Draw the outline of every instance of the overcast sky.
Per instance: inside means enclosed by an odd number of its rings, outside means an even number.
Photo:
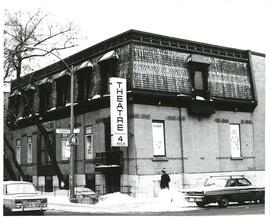
[[[87,37],[87,40],[82,40],[77,48],[69,51],[61,55],[66,56],[88,47],[106,39],[128,30],[133,29],[185,39],[242,49],[247,49],[263,53],[266,53],[266,45],[269,35],[265,33],[270,26],[266,24],[268,9],[266,5],[268,1],[264,0],[159,0],[56,0],[49,0],[43,1],[39,0],[23,0],[19,1],[11,0],[5,0],[4,8],[13,9],[25,9],[35,11],[38,7],[51,12],[55,17],[55,22],[63,22],[72,21],[80,27],[82,31],[81,34]]]

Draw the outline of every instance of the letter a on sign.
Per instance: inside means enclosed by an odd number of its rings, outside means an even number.
[[[128,142],[127,133],[128,133],[127,126],[127,106],[126,85],[126,79],[122,78],[116,78],[112,77],[111,79],[110,77],[110,102],[111,124],[111,146],[114,147],[126,147],[128,146]]]

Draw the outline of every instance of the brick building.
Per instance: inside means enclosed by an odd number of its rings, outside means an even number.
[[[158,192],[161,169],[165,167],[171,178],[170,189],[177,190],[200,185],[204,179],[210,175],[235,174],[245,174],[254,184],[263,184],[265,166],[264,121],[264,82],[265,74],[264,63],[265,55],[257,52],[224,47],[180,39],[133,30],[129,30],[64,59],[67,64],[75,67],[75,127],[81,131],[77,135],[80,142],[76,149],[76,185],[84,185],[96,190],[102,188],[104,192],[118,191],[125,185],[131,186],[131,192],[135,195],[141,194],[155,196]],[[26,91],[34,110],[50,135],[61,171],[65,176],[69,176],[69,148],[66,135],[56,134],[56,128],[69,128],[70,100],[70,77],[63,63],[58,62],[12,82],[10,102],[10,110],[17,115],[17,119],[9,120],[12,142],[23,171],[37,185],[44,185],[49,188],[58,184],[55,172],[50,162],[43,137],[34,123],[30,112],[21,96],[21,90]],[[111,147],[110,103],[109,84],[109,77],[125,78],[127,82],[128,147]]]

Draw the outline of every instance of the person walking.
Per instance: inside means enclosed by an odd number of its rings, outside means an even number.
[[[170,176],[169,178],[169,176],[166,172],[164,167],[162,170],[162,172],[160,186],[161,189],[165,189],[165,188],[169,189]]]

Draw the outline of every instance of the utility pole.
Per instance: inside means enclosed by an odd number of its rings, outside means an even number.
[[[74,189],[75,181],[75,154],[76,156],[75,150],[76,142],[73,141],[75,140],[72,140],[74,133],[74,69],[72,65],[71,67],[70,75],[71,77],[71,97],[70,116],[70,136],[69,140],[70,146],[70,175],[69,182],[70,194],[69,199],[70,197],[70,202],[77,202],[77,200]]]

